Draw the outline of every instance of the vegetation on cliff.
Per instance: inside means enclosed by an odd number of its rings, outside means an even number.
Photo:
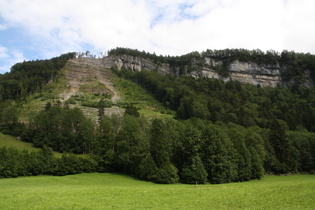
[[[181,56],[165,56],[153,54],[147,52],[124,48],[117,48],[109,51],[107,55],[111,56],[128,55],[152,60],[156,63],[168,63],[173,68],[178,68],[181,75],[194,70],[195,65],[200,67],[205,66],[205,58],[210,58],[223,63],[218,66],[212,66],[213,69],[223,76],[229,76],[228,66],[232,61],[236,60],[244,62],[253,62],[261,65],[262,64],[272,65],[279,64],[281,71],[281,77],[284,82],[291,82],[297,85],[303,84],[303,75],[306,71],[310,71],[311,80],[315,83],[315,55],[308,53],[300,53],[285,50],[281,52],[278,52],[271,50],[264,52],[258,49],[257,50],[237,49],[212,50],[208,49],[200,53],[195,51]]]

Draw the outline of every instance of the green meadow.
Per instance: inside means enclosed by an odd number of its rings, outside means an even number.
[[[17,140],[15,137],[7,135],[0,133],[0,148],[4,147],[13,147],[19,150],[29,150],[31,152],[36,152],[40,150],[41,149],[33,147],[31,143],[29,143]]]
[[[128,176],[117,174],[103,173],[91,173],[59,177],[55,176],[47,176],[27,177],[0,179],[0,209],[314,209],[315,205],[315,175],[266,176],[261,180],[245,182],[215,185],[208,184],[204,185],[192,185],[178,184],[164,185],[138,180]]]
[[[18,139],[12,136],[3,134],[0,131],[0,148],[5,147],[9,148],[12,147],[21,151],[26,150],[27,150],[30,152],[37,152],[41,150],[40,148],[33,147],[33,144],[31,143],[26,142],[19,140]],[[56,157],[60,158],[62,155],[62,153],[56,152],[54,151],[53,153],[55,157]]]

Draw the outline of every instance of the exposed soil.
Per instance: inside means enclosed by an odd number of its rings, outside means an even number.
[[[123,110],[116,106],[117,102],[121,99],[119,92],[117,92],[113,85],[111,81],[115,76],[109,69],[105,69],[100,59],[88,58],[78,58],[76,59],[69,60],[65,67],[64,75],[67,80],[67,87],[69,88],[59,95],[61,101],[65,101],[72,97],[71,96],[83,94],[79,91],[81,86],[88,84],[92,82],[97,82],[101,83],[106,86],[108,92],[112,95],[111,100],[114,105],[110,108],[105,108],[105,115],[118,114],[122,114]],[[86,115],[97,116],[97,109],[93,108],[86,108],[80,107]]]

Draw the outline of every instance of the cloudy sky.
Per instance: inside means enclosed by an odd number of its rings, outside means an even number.
[[[0,0],[0,73],[8,72],[14,63],[26,60],[46,59],[57,56],[63,53],[77,51],[90,51],[96,53],[118,47],[125,47],[153,52],[164,55],[181,55],[193,51],[202,51],[209,49],[239,48],[268,50],[272,49],[280,52],[285,49],[300,52],[315,54],[315,0],[309,0]]]

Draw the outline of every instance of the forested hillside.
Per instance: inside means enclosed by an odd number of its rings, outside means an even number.
[[[161,75],[155,72],[151,72],[145,71],[132,73],[127,70],[119,72],[119,74],[138,83],[154,95],[156,99],[169,109],[176,111],[176,118],[183,120],[193,118],[198,118],[212,121],[213,122],[221,121],[225,123],[231,122],[241,125],[245,127],[256,126],[263,128],[269,128],[271,119],[277,119],[282,121],[289,130],[301,130],[305,129],[314,132],[315,130],[314,124],[315,116],[315,90],[300,86],[291,89],[283,88],[262,88],[251,85],[243,84],[237,81],[229,81],[225,83],[216,79],[207,79],[203,78],[197,79],[190,77],[176,77],[168,75]]]
[[[14,99],[13,100],[25,98],[28,94],[32,94],[37,91],[41,90],[42,86],[46,84],[50,81],[56,80],[59,70],[65,65],[66,61],[75,57],[75,53],[68,53],[52,59],[47,60],[27,61],[22,63],[18,63],[11,67],[11,71],[5,74],[0,76],[0,100]]]
[[[89,95],[81,93],[61,102],[58,98],[50,99],[42,98],[46,105],[26,122],[21,122],[19,112],[33,98],[28,96],[39,92],[44,93],[47,82],[52,83],[62,80],[62,74],[57,73],[66,65],[68,59],[76,59],[72,53],[51,60],[26,62],[14,65],[11,72],[0,76],[2,99],[0,106],[0,131],[20,137],[24,141],[31,142],[35,147],[45,148],[41,154],[22,153],[11,149],[0,148],[0,177],[46,174],[64,174],[94,171],[103,172],[119,172],[133,175],[139,178],[160,183],[173,183],[180,182],[192,184],[201,183],[221,183],[259,179],[266,173],[276,174],[293,173],[315,173],[315,92],[314,88],[305,87],[299,79],[299,72],[307,70],[314,74],[313,55],[287,52],[282,53],[240,50],[207,51],[202,53],[194,52],[180,57],[165,57],[129,49],[117,48],[109,52],[109,56],[127,54],[146,58],[158,63],[167,63],[182,70],[182,74],[176,76],[171,74],[161,75],[154,70],[134,72],[127,68],[118,69],[113,65],[112,70],[120,78],[92,76],[88,74],[88,82],[97,84],[97,92],[92,98],[97,122],[88,117],[79,107],[79,100],[86,102]],[[282,66],[292,63],[282,77],[294,82],[288,87],[267,88],[233,81],[224,82],[213,78],[193,78],[184,73],[193,69],[195,65],[203,66],[203,55],[228,62],[235,59],[249,61],[269,63],[280,62]],[[96,82],[99,78],[110,80],[114,84],[109,87],[117,95],[117,90],[125,90],[126,94],[121,94],[121,101],[105,105],[104,100],[99,94],[101,87],[108,92],[109,81]],[[65,155],[61,160],[51,159],[49,147],[62,153],[86,154],[89,159],[77,159],[75,155]],[[99,66],[77,63],[77,69],[86,68],[84,72],[90,72],[97,67],[97,76],[102,71],[111,71]],[[117,106],[124,110],[124,114],[104,114],[112,106]],[[43,169],[43,162],[35,159],[49,159],[47,167]],[[33,163],[34,167],[26,164],[23,160],[24,156]],[[134,96],[139,100],[128,101],[127,97]],[[217,70],[224,74],[228,73],[222,68]],[[61,83],[66,87],[71,88],[69,83]],[[77,72],[72,65],[71,74]],[[80,81],[82,77],[72,75]],[[149,97],[154,97],[156,101],[152,101]],[[155,113],[148,115],[148,110]]]

